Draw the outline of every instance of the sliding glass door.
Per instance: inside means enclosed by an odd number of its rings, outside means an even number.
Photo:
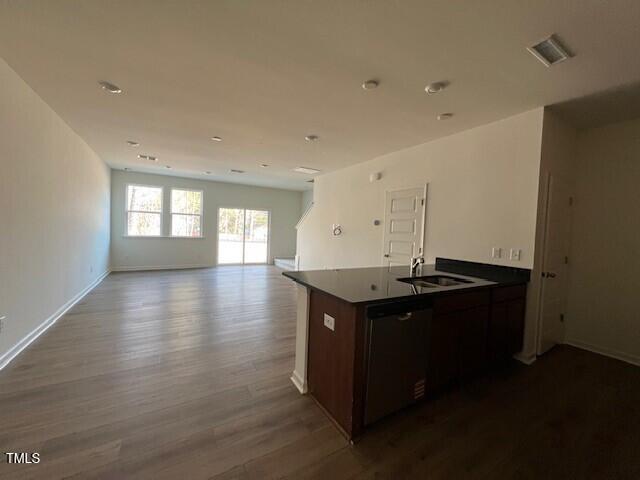
[[[255,210],[232,208],[220,208],[218,218],[218,264],[263,264],[268,262],[269,212],[264,210]]]

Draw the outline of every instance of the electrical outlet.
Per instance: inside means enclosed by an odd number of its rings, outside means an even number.
[[[325,313],[324,314],[324,326],[332,331],[336,330],[335,329],[335,319],[329,315]]]
[[[502,253],[502,249],[499,247],[493,247],[492,250],[492,258],[501,258]]]

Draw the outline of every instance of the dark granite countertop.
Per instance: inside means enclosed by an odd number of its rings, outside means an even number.
[[[448,292],[503,285],[514,285],[528,282],[531,270],[518,268],[499,266],[447,259],[437,258],[435,264],[421,266],[415,277],[434,275],[442,275],[460,278],[471,282],[452,286],[440,286],[433,288],[415,287],[398,279],[410,277],[408,266],[382,267],[306,271],[285,271],[283,275],[307,287],[318,290],[353,304],[372,303],[397,299],[409,299],[417,296],[436,295]]]

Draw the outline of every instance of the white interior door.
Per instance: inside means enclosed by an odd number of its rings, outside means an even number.
[[[423,253],[424,226],[426,203],[426,187],[415,188],[391,191],[386,192],[385,207],[383,265],[393,266],[398,265],[408,265],[412,257]]]
[[[564,315],[567,295],[568,251],[570,234],[571,202],[570,188],[567,182],[558,176],[549,175],[548,180],[545,233],[543,247],[542,285],[541,294],[539,339],[538,344],[538,354],[543,353],[564,340]]]

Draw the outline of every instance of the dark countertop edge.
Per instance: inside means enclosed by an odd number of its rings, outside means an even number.
[[[374,305],[397,301],[405,301],[410,302],[422,298],[442,296],[474,290],[489,289],[497,286],[506,287],[517,285],[522,285],[528,283],[528,279],[520,278],[507,281],[495,281],[484,278],[478,276],[477,278],[486,282],[480,285],[457,286],[451,289],[445,288],[414,295],[402,295],[372,300],[350,300],[301,280],[293,275],[295,272],[286,271],[281,274],[291,280],[312,290],[318,291],[351,305]],[[442,271],[446,273],[458,273],[456,272],[452,272]],[[473,276],[460,273],[457,274],[460,275]]]

